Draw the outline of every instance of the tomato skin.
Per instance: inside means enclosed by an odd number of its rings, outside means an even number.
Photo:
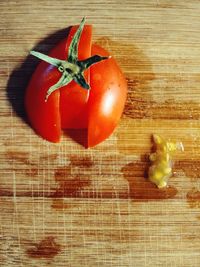
[[[88,147],[92,147],[98,144],[110,136],[117,125],[119,121],[123,111],[127,95],[127,83],[125,78],[117,64],[114,58],[111,58],[94,65],[90,68],[90,82],[91,90],[89,99],[88,108],[89,115],[88,122]],[[99,46],[97,45],[92,45],[92,55],[97,54],[103,56],[109,56],[108,52]]]
[[[41,61],[33,74],[26,91],[25,100],[25,106],[28,118],[31,125],[37,133],[45,139],[52,142],[59,142],[60,140],[62,128],[78,128],[87,127],[87,104],[89,93],[89,91],[83,89],[73,81],[69,84],[54,92],[50,95],[46,103],[45,99],[48,89],[60,79],[61,75],[57,68],[43,61]],[[91,43],[92,27],[89,25],[85,25],[80,39],[78,57],[80,59],[85,59],[91,55]],[[62,41],[50,51],[49,56],[65,60],[67,57],[69,45],[78,26],[73,26],[70,31],[67,39]],[[89,73],[88,71],[84,73],[86,79],[89,83]]]

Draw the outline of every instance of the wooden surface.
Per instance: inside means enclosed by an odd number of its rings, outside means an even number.
[[[152,267],[150,266],[196,267],[200,266],[200,73],[200,4],[199,0],[183,1],[143,0],[107,1],[84,0],[80,1],[20,0],[0,0],[0,7],[0,196],[0,267],[24,266],[28,267],[63,266],[78,267],[109,266]],[[95,148],[86,150],[67,135],[63,136],[61,144],[52,144],[39,138],[26,123],[23,108],[23,95],[28,81],[38,61],[27,56],[29,51],[35,47],[40,51],[48,52],[51,47],[65,36],[67,26],[79,23],[83,15],[94,27],[93,40],[108,49],[116,58],[128,80],[129,93],[123,117],[118,127],[110,138]],[[185,153],[177,153],[174,169],[176,173],[165,190],[158,190],[144,178],[149,163],[147,159],[151,149],[151,133],[157,133],[184,143]]]

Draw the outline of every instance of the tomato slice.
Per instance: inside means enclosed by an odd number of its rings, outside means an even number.
[[[92,147],[96,145],[104,140],[111,135],[117,125],[123,111],[126,99],[127,93],[127,83],[125,78],[121,71],[116,62],[113,58],[109,59],[94,65],[90,68],[90,82],[91,90],[88,105],[89,114],[88,117],[88,147]],[[92,49],[91,54],[93,55],[97,54],[103,56],[109,56],[108,52],[99,46],[97,45],[92,45]]]
[[[87,127],[87,110],[86,105],[88,98],[89,92],[80,87],[72,81],[70,84],[51,94],[46,103],[45,100],[47,90],[59,80],[62,74],[53,66],[43,61],[42,60],[36,69],[28,86],[25,97],[25,105],[28,117],[31,124],[35,131],[45,139],[52,142],[59,142],[61,135],[61,128],[80,128]],[[91,55],[91,42],[92,26],[86,25],[83,30],[79,45],[79,59],[85,59]],[[58,58],[63,60],[67,58],[68,48],[72,38],[78,26],[73,26],[70,31],[67,39],[62,41],[54,48],[53,48],[49,54],[52,57]],[[85,76],[88,81],[89,78],[89,72],[85,72]]]
[[[78,85],[74,80],[71,83],[64,87],[60,89],[60,102],[61,124],[61,128],[64,129],[70,128],[72,129],[83,128],[87,128],[88,122],[88,114],[87,105],[89,94],[89,90],[87,90]],[[92,30],[92,25],[86,25],[82,33],[79,44],[78,53],[78,59],[83,60],[90,57],[91,55]],[[68,51],[69,46],[74,35],[78,27],[78,26],[71,28],[69,37],[67,41],[66,51]],[[89,70],[84,72],[85,79],[90,83],[89,78],[90,74]]]
[[[61,124],[59,107],[60,105],[60,94],[59,90],[55,91],[49,98],[47,102],[45,102],[46,93],[50,86],[54,84],[60,79],[61,75],[57,69],[51,65],[43,61],[41,61],[33,74],[30,82],[27,89],[25,97],[25,105],[27,113],[28,118],[34,130],[45,139],[52,142],[59,142],[61,134]],[[61,52],[62,50],[64,55],[66,42],[62,42],[56,47]],[[57,54],[57,52],[54,48],[50,54],[51,56]]]

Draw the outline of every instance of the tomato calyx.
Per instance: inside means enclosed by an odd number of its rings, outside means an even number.
[[[95,55],[83,60],[78,61],[78,48],[79,42],[83,29],[85,22],[85,18],[83,18],[75,34],[74,35],[69,47],[68,52],[68,56],[67,60],[62,60],[48,56],[39,52],[33,51],[30,52],[30,54],[56,67],[61,74],[62,72],[62,75],[58,81],[58,82],[51,86],[48,90],[45,99],[45,101],[47,101],[49,96],[55,91],[60,88],[67,85],[68,84],[73,80],[83,88],[89,90],[90,86],[85,79],[84,75],[84,71],[94,64],[95,64],[103,60],[110,58],[110,57]]]

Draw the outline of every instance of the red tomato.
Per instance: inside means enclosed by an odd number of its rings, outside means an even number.
[[[49,97],[47,102],[45,99],[48,89],[60,79],[61,75],[57,68],[45,62],[41,61],[34,73],[27,89],[25,100],[25,105],[30,123],[37,133],[49,141],[55,142],[59,142],[61,135],[61,129],[75,129],[88,128],[88,147],[94,146],[106,139],[114,130],[122,114],[126,98],[127,90],[127,86],[126,81],[120,69],[113,58],[109,58],[94,65],[84,72],[85,79],[90,85],[91,89],[87,90],[81,87],[73,80],[67,85],[53,92]],[[109,54],[102,48],[96,45],[91,45],[92,27],[89,25],[85,25],[82,33],[78,48],[78,59],[82,60],[94,55],[108,56]],[[67,39],[59,43],[49,54],[52,57],[65,60],[67,59],[69,45],[77,29],[77,25],[71,28]]]

